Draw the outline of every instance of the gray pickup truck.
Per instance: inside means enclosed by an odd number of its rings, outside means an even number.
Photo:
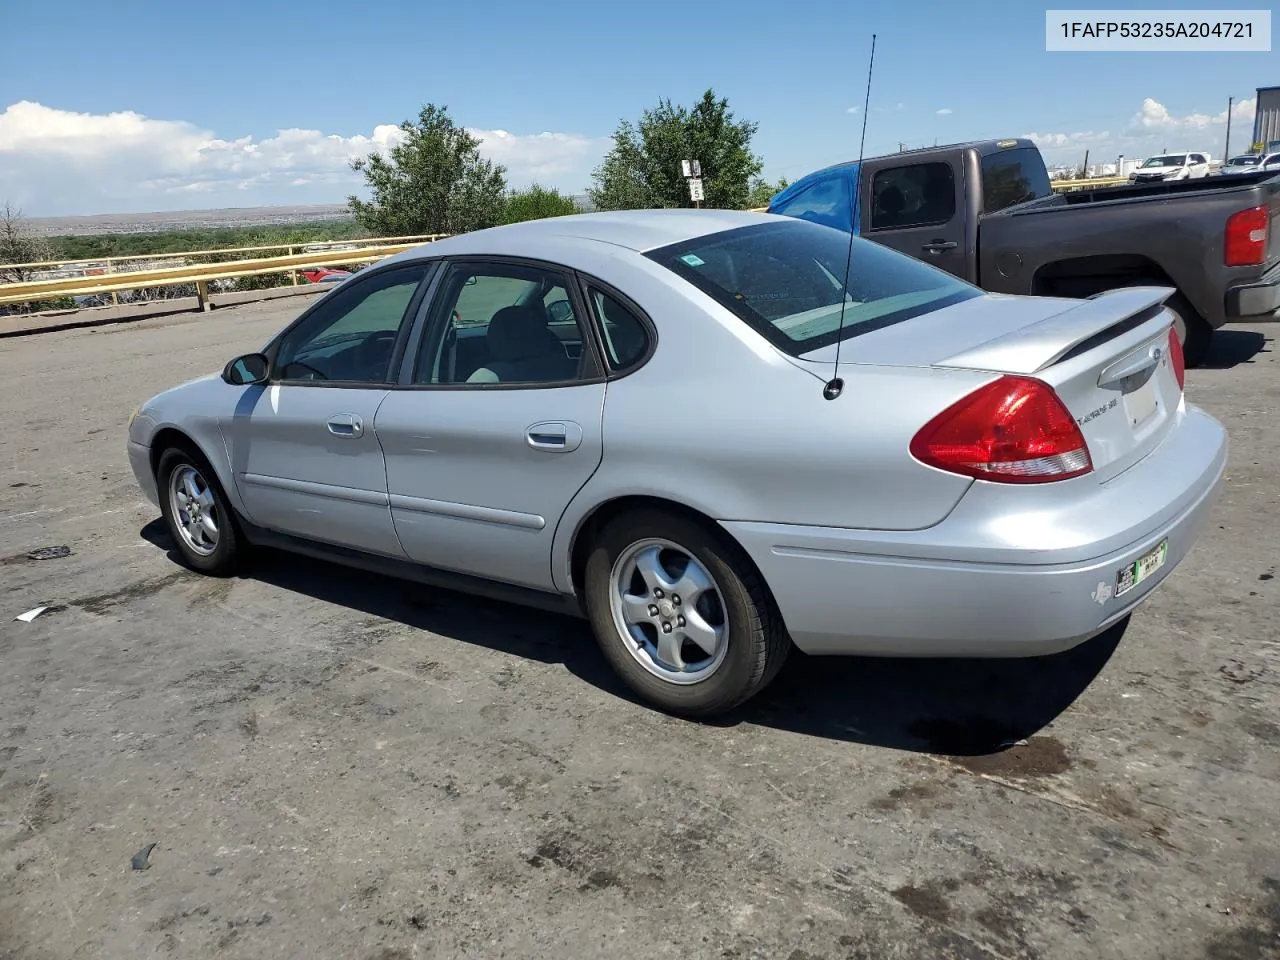
[[[981,141],[916,150],[831,166],[805,176],[773,197],[768,211],[803,218],[855,233],[935,265],[992,292],[1085,298],[1116,287],[1154,285],[1176,288],[1167,304],[1176,315],[1188,366],[1203,362],[1214,330],[1229,322],[1276,317],[1280,310],[1280,175],[1273,172],[1054,193],[1040,151],[1027,139]]]

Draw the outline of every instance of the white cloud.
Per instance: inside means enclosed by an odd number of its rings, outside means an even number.
[[[1181,117],[1175,116],[1161,103],[1151,98],[1145,98],[1138,112],[1131,119],[1131,126],[1147,130],[1166,131],[1199,131],[1220,126],[1225,127],[1227,120],[1227,109],[1215,115],[1194,113]],[[1252,122],[1256,104],[1255,98],[1247,98],[1233,104],[1231,112],[1233,122],[1242,120]]]
[[[1161,102],[1149,97],[1144,99],[1126,123],[1112,130],[1028,133],[1023,136],[1034,141],[1044,154],[1049,164],[1080,163],[1087,147],[1091,152],[1090,163],[1114,160],[1120,153],[1133,160],[1167,150],[1194,150],[1206,152],[1215,159],[1220,159],[1225,142],[1227,109],[1213,115],[1195,112],[1182,115],[1174,114]],[[1232,153],[1243,151],[1248,146],[1256,103],[1254,98],[1247,98],[1233,104],[1231,109],[1232,129]]]
[[[850,114],[855,114],[859,113],[861,108],[856,106],[848,107],[846,112]]]
[[[952,108],[942,108],[935,111],[936,115],[943,116],[954,114]]]
[[[203,205],[340,202],[361,188],[361,178],[349,169],[349,160],[389,149],[402,135],[395,124],[379,124],[369,132],[345,136],[298,128],[279,129],[272,137],[224,139],[189,122],[150,118],[129,110],[107,114],[76,113],[21,100],[0,113],[0,186],[7,199],[30,215],[134,211],[170,207],[195,194]],[[556,132],[517,134],[502,130],[471,130],[481,141],[481,153],[508,167],[508,179],[515,187],[536,181],[576,192],[585,186],[591,169],[608,147],[608,139]]]

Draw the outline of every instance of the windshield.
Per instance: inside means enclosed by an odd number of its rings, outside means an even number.
[[[1185,165],[1186,159],[1186,155],[1169,155],[1149,158],[1141,165],[1144,167],[1173,167]]]
[[[851,237],[842,231],[800,219],[782,223],[763,223],[713,234],[650,251],[646,256],[692,283],[787,353],[797,355],[982,295],[982,291],[947,273],[871,241]],[[850,266],[847,292],[842,281],[847,261]]]

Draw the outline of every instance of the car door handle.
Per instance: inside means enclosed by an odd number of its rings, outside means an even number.
[[[923,245],[922,249],[932,254],[938,254],[945,251],[954,249],[958,247],[958,242],[952,241],[934,240]]]
[[[346,438],[360,438],[363,434],[363,422],[361,418],[353,414],[336,414],[329,418],[326,425],[330,433],[336,436]]]
[[[583,436],[582,428],[576,423],[564,421],[548,421],[535,424],[527,428],[526,441],[532,449],[552,452],[569,452],[575,450],[580,446]]]

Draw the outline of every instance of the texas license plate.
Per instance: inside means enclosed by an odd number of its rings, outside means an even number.
[[[1118,571],[1115,592],[1117,597],[1127,592],[1146,580],[1164,565],[1167,555],[1168,542],[1166,538],[1152,549],[1132,563]]]

